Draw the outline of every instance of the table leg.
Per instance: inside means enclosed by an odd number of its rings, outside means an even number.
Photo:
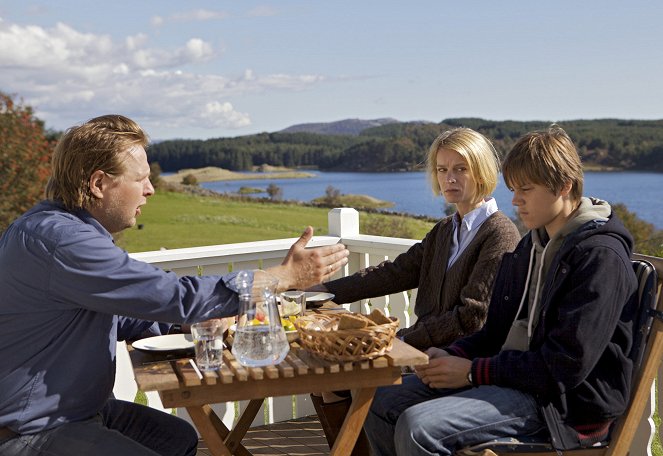
[[[240,446],[241,448],[241,441],[250,427],[255,417],[262,406],[264,399],[255,399],[251,400],[233,429],[225,439],[226,446],[234,455]]]
[[[209,405],[195,406],[185,407],[200,434],[208,446],[209,450],[213,456],[251,456],[251,454],[245,447],[241,445],[241,441],[261,405],[262,400],[253,400],[249,405],[242,415],[238,424],[232,432],[226,427],[222,421],[216,414]],[[248,419],[248,425],[243,425],[238,429],[239,424],[243,422]],[[254,402],[258,402],[258,407],[256,410]],[[247,415],[251,415],[250,419]]]
[[[332,456],[339,456],[351,454],[371,405],[377,387],[370,387],[356,390],[353,396],[353,400],[330,454]]]

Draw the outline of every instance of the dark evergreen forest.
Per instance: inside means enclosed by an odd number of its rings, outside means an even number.
[[[472,128],[482,133],[492,140],[500,155],[506,153],[519,137],[529,131],[546,129],[550,122],[493,121],[476,118],[445,119],[441,123],[399,122],[364,130],[358,135],[327,135],[311,133],[263,133],[231,138],[217,138],[205,140],[168,140],[151,145],[149,152],[150,162],[158,162],[164,171],[213,166],[239,171],[265,164],[290,167],[314,167],[330,171],[402,171],[418,169],[423,165],[429,146],[438,134],[448,129],[461,126]],[[573,139],[585,164],[598,167],[625,170],[663,171],[663,120],[635,120],[600,119],[596,120],[577,120],[558,122]]]

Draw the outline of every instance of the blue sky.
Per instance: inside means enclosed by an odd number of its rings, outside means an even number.
[[[440,121],[452,117],[556,121],[598,118],[663,119],[663,1],[455,1],[262,1],[94,1],[0,0],[0,91],[17,95],[30,105],[49,128],[63,129],[104,113],[122,113],[138,121],[154,139],[221,137],[276,131],[297,123],[334,121],[348,118]]]

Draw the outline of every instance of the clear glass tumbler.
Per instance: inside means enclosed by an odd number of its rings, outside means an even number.
[[[223,342],[224,324],[223,319],[213,319],[191,324],[191,332],[193,339],[196,357],[196,363],[200,370],[214,370],[220,367],[222,363],[224,346]]]

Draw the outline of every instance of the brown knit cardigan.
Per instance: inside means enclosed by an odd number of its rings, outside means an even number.
[[[420,349],[426,349],[432,346],[444,347],[461,337],[479,330],[486,318],[494,278],[503,254],[514,249],[521,237],[513,222],[499,210],[490,216],[481,226],[475,237],[451,267],[447,270],[448,257],[453,235],[452,215],[439,221],[422,241],[394,259],[362,270],[352,275],[326,283],[326,288],[335,295],[334,302],[345,303],[367,298],[391,294],[418,287],[414,312],[417,316],[417,321],[412,327],[402,329],[397,333],[409,344]]]

